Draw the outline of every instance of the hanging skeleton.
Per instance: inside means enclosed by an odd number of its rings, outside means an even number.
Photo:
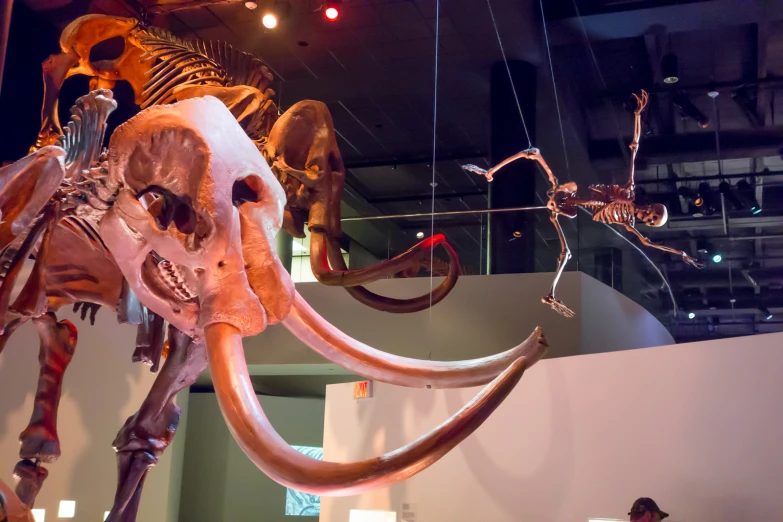
[[[648,93],[642,90],[641,95],[633,94],[637,104],[634,119],[634,135],[630,146],[631,154],[629,178],[625,185],[589,185],[587,197],[581,197],[577,194],[578,188],[575,182],[560,183],[549,167],[538,149],[533,148],[522,151],[504,160],[489,170],[482,169],[474,165],[464,165],[462,169],[482,175],[491,182],[495,174],[506,165],[521,158],[537,161],[545,171],[552,186],[548,194],[547,207],[550,213],[550,220],[556,229],[561,247],[556,274],[548,295],[542,298],[542,302],[549,305],[553,310],[566,317],[574,317],[574,312],[562,302],[554,298],[557,284],[571,255],[562,227],[558,220],[561,215],[573,219],[577,214],[578,208],[584,208],[592,214],[593,220],[610,225],[620,225],[637,237],[643,245],[677,255],[686,263],[697,268],[703,267],[698,261],[683,251],[654,243],[636,229],[637,220],[651,227],[662,227],[668,220],[668,211],[664,204],[656,203],[643,205],[635,203],[635,161],[638,150],[641,131],[641,114],[648,102]]]

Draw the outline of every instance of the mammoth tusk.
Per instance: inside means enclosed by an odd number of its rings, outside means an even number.
[[[338,463],[321,461],[305,456],[289,446],[274,429],[265,415],[253,390],[248,373],[239,329],[225,323],[212,323],[205,328],[210,367],[218,402],[226,422],[236,441],[258,468],[278,483],[305,493],[336,496],[357,494],[369,490],[384,487],[411,477],[434,463],[480,426],[508,395],[522,376],[526,367],[526,359],[520,358],[515,361],[471,401],[447,421],[409,445],[383,456],[352,463]]]
[[[311,308],[297,291],[290,314],[282,323],[290,332],[316,352],[330,361],[357,374],[367,378],[401,386],[414,387],[454,388],[482,385],[489,382],[520,357],[527,359],[527,367],[531,366],[542,357],[547,347],[547,343],[542,331],[539,327],[521,344],[503,353],[477,359],[449,362],[419,360],[386,353],[353,339],[332,325]]]
[[[382,311],[393,313],[411,313],[427,309],[445,298],[455,285],[459,276],[460,266],[456,253],[440,233],[419,243],[404,253],[378,265],[360,270],[349,271],[335,241],[327,239],[323,233],[311,231],[311,265],[318,281],[324,284],[344,286],[350,295],[367,306]],[[390,298],[376,294],[359,285],[390,276],[404,269],[421,257],[431,248],[439,244],[445,249],[449,258],[449,271],[445,279],[428,294],[408,299]],[[330,271],[326,256],[336,270]],[[344,282],[351,282],[361,280],[356,286]]]

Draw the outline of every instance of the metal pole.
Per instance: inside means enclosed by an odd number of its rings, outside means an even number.
[[[528,207],[515,207],[495,209],[486,209],[455,211],[436,212],[400,214],[396,214],[369,216],[362,216],[342,218],[341,221],[354,221],[377,220],[405,218],[420,217],[435,217],[455,215],[490,214],[509,212],[517,212],[537,210],[546,210],[547,206],[532,206]]]
[[[279,230],[276,241],[277,245],[277,255],[286,270],[290,274],[292,269],[293,237],[284,230]]]
[[[13,0],[0,0],[0,92],[2,87],[3,73],[6,54],[7,54],[8,40],[10,29],[11,16],[13,4]]]

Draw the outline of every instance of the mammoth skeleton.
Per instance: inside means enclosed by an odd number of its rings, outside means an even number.
[[[183,40],[162,29],[150,26],[135,19],[93,14],[77,18],[63,30],[60,40],[61,53],[49,57],[43,64],[44,94],[41,129],[32,151],[55,142],[61,133],[57,112],[59,93],[64,81],[74,75],[88,75],[91,89],[111,88],[119,81],[127,81],[133,89],[136,104],[143,108],[210,95],[221,100],[268,161],[286,194],[283,229],[294,237],[305,237],[303,228],[306,221],[311,234],[311,268],[317,280],[326,285],[343,287],[357,300],[378,310],[399,313],[420,311],[442,300],[455,285],[459,275],[459,263],[456,253],[440,234],[419,242],[406,252],[375,266],[349,271],[340,252],[340,206],[345,171],[330,113],[323,103],[307,100],[295,104],[279,117],[270,86],[274,79],[269,67],[257,57],[240,51],[225,43]],[[450,267],[444,280],[429,294],[409,299],[395,299],[377,295],[362,285],[411,269],[425,258],[429,259],[431,250],[439,245],[445,249]],[[115,38],[123,39],[123,52],[116,59],[91,61],[93,48]]]
[[[100,152],[107,117],[116,106],[109,90],[97,90],[79,99],[65,137],[0,170],[0,204],[4,259],[8,260],[0,290],[0,316],[4,321],[0,351],[19,324],[32,319],[41,340],[41,374],[30,424],[21,435],[21,460],[15,467],[17,504],[29,510],[48,473],[40,464],[56,460],[60,453],[56,417],[63,373],[75,352],[78,332],[72,323],[55,318],[59,307],[83,301],[115,310],[120,322],[141,323],[145,313],[169,324],[165,351],[162,334],[154,334],[145,345],[149,359],[166,358],[150,391],[137,413],[127,420],[114,441],[119,478],[109,522],[135,521],[144,479],[174,437],[181,410],[172,401],[178,391],[192,384],[203,369],[210,368],[218,401],[230,431],[249,458],[267,475],[289,488],[320,495],[348,495],[402,481],[431,465],[477,428],[512,390],[526,369],[542,357],[547,343],[538,327],[522,344],[496,355],[467,361],[445,362],[417,360],[389,354],[356,341],[319,316],[298,293],[275,252],[275,238],[284,220],[285,193],[261,153],[220,99],[209,96],[146,108],[112,133],[108,152]],[[353,463],[321,462],[290,448],[270,425],[251,386],[241,341],[277,322],[326,359],[367,378],[402,386],[446,388],[486,385],[477,397],[443,424],[407,446],[383,456]],[[31,253],[35,259],[32,272],[14,303],[8,302],[22,263]]]

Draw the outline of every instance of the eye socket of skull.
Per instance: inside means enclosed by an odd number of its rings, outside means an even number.
[[[665,205],[659,203],[655,203],[641,208],[640,218],[647,226],[654,227],[660,227],[666,224],[668,220],[668,211]]]

